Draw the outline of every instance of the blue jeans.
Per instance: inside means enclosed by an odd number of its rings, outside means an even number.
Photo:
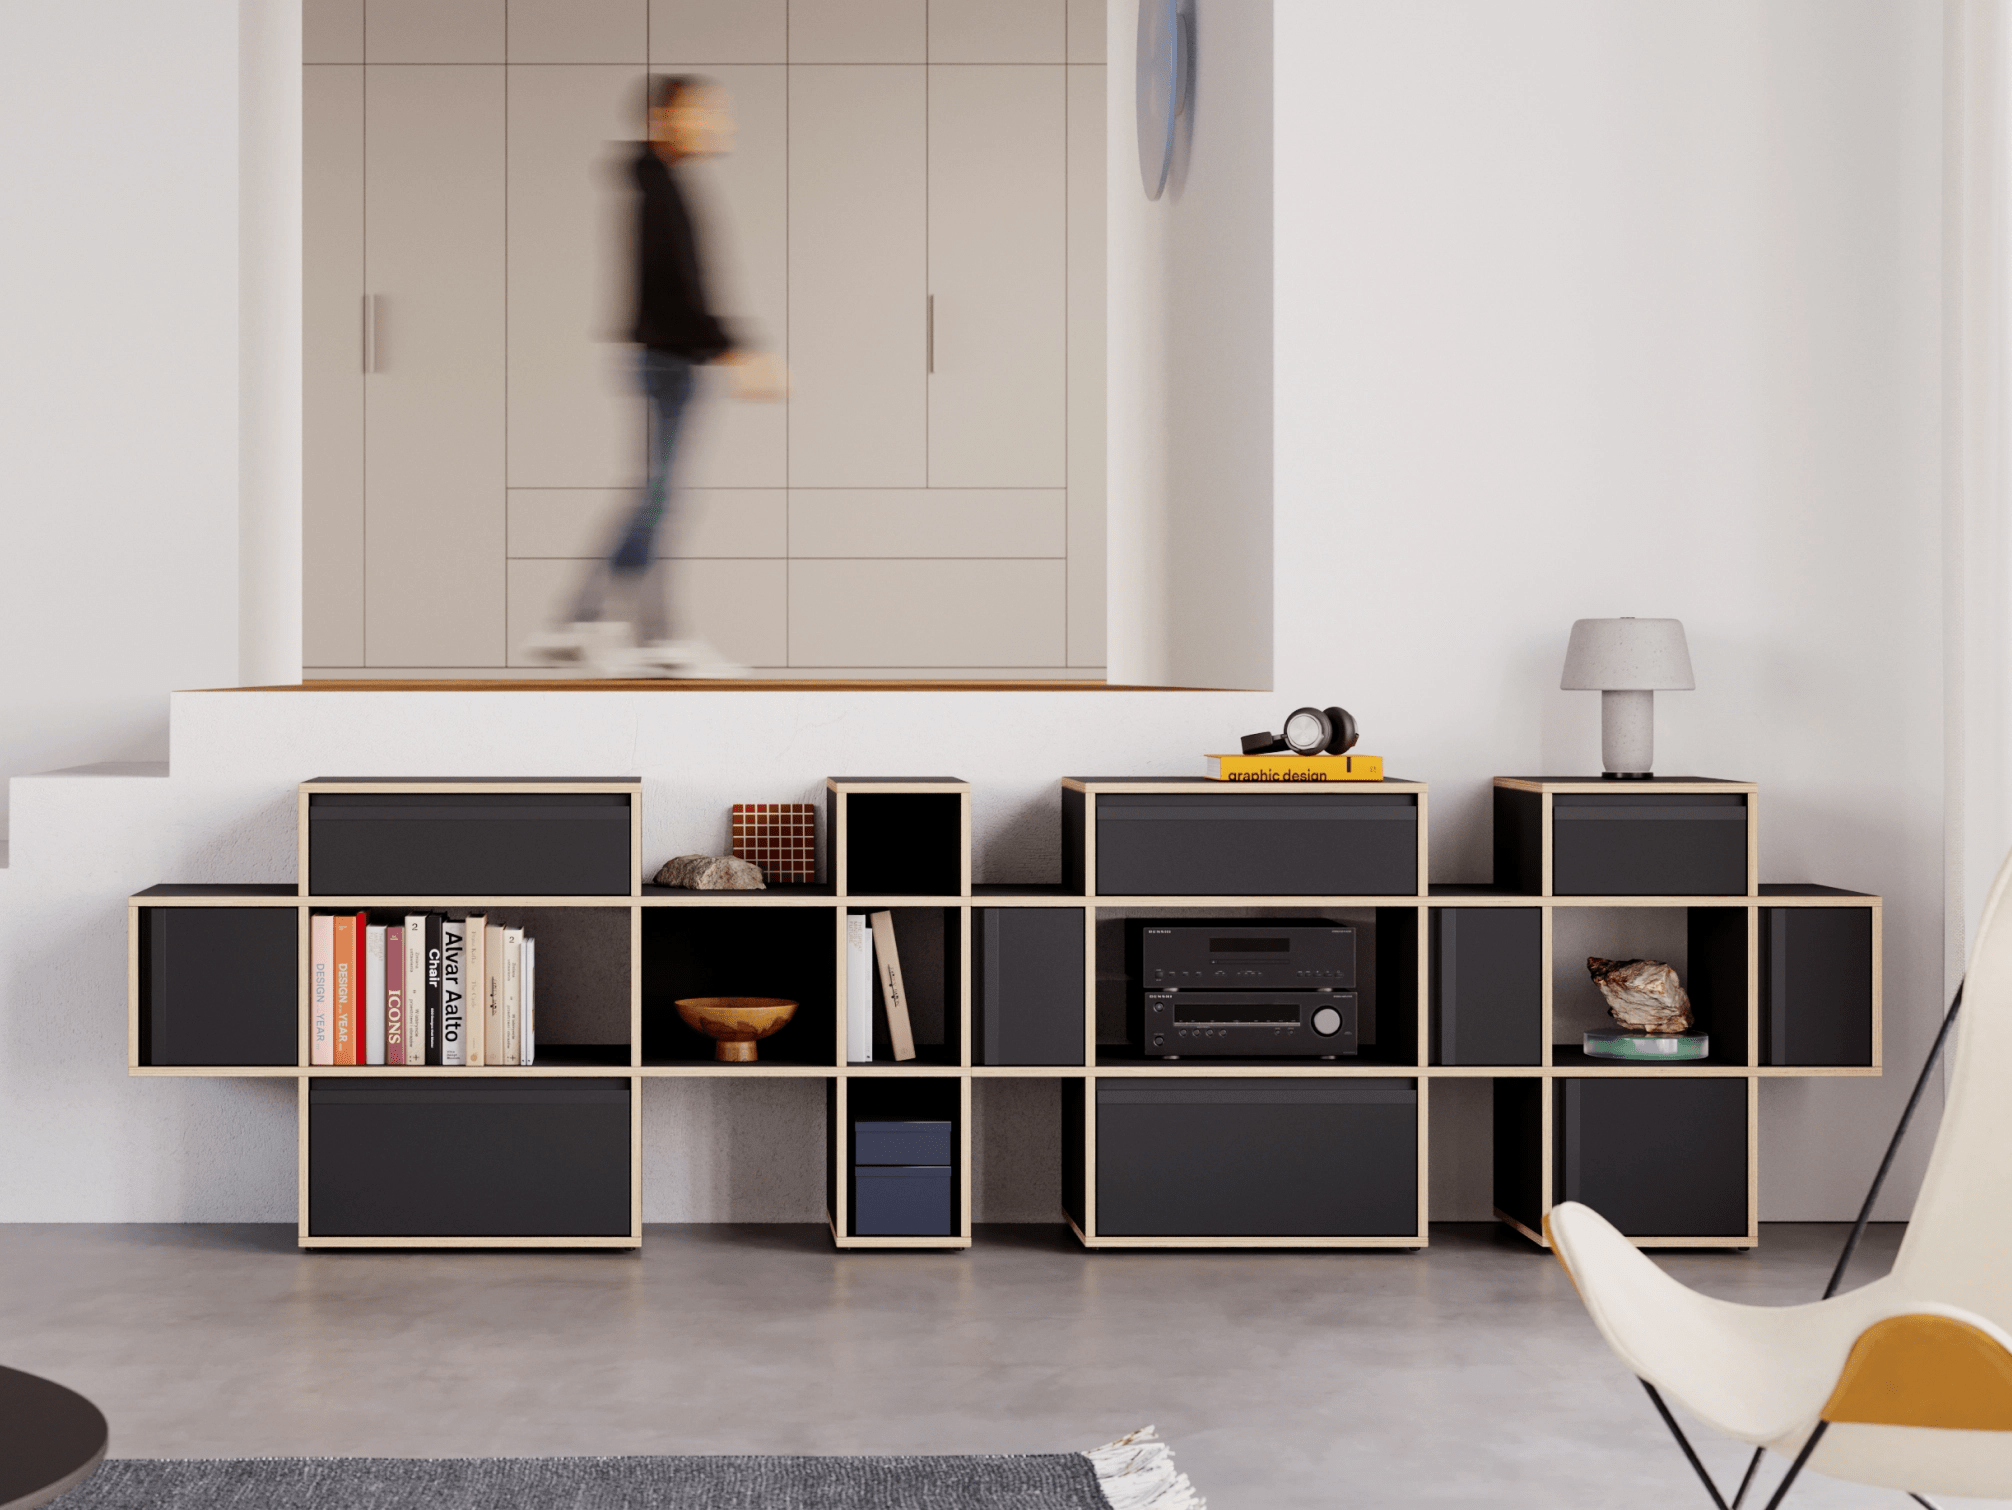
[[[573,616],[577,622],[601,619],[609,588],[619,586],[634,595],[638,638],[647,643],[666,638],[665,608],[655,546],[669,511],[675,455],[685,413],[695,385],[694,365],[688,358],[646,348],[639,354],[638,375],[648,401],[648,469],[637,507],[623,525],[606,560],[592,571],[578,598]]]

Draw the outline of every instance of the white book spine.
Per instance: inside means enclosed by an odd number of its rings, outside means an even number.
[[[426,1021],[425,952],[426,915],[422,913],[404,915],[406,1001],[407,1065],[423,1065],[426,1061],[427,1027]]]
[[[458,919],[448,918],[443,921],[442,936],[441,994],[442,1001],[440,1035],[442,1064],[448,1066],[465,1065],[465,923]]]
[[[517,928],[509,928],[504,933],[504,1037],[506,1065],[521,1065],[521,976],[523,931]]]
[[[486,915],[470,913],[465,924],[464,994],[464,1063],[471,1067],[480,1067],[485,1063],[486,1017],[485,997],[486,977],[485,952]]]
[[[488,1064],[504,1065],[509,1062],[503,1024],[504,993],[503,988],[504,946],[504,928],[498,924],[489,924],[485,929],[484,954],[485,976],[482,996],[485,1019],[485,1050]]]
[[[333,1066],[333,1000],[331,976],[333,955],[333,916],[317,915],[311,918],[310,1029],[310,1064]]]
[[[528,936],[524,939],[522,953],[522,1033],[521,1064],[527,1066],[534,1065],[536,1048],[535,1019],[536,972],[535,963],[535,939]]]
[[[364,1039],[366,1065],[381,1066],[386,1063],[385,926],[368,925],[365,930],[366,979]]]
[[[872,1006],[873,938],[868,919],[865,915],[847,915],[847,969],[846,1014],[847,1059],[851,1063],[872,1063]]]

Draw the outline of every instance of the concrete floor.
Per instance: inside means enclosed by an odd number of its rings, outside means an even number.
[[[986,1227],[969,1253],[836,1253],[822,1229],[791,1226],[651,1227],[642,1255],[298,1253],[290,1227],[0,1226],[0,1362],[61,1380],[101,1404],[117,1456],[991,1452],[1076,1450],[1155,1422],[1214,1510],[1328,1506],[1667,1507],[1707,1503],[1638,1388],[1602,1345],[1555,1262],[1495,1227],[1437,1226],[1427,1253],[1085,1253],[1058,1227]],[[1798,1302],[1819,1295],[1844,1229],[1776,1225],[1756,1253],[1662,1254],[1679,1278],[1711,1293],[1755,1303]],[[1789,1502],[1796,1507],[1906,1506],[1902,1497],[1810,1477]],[[1862,1282],[1885,1269],[1899,1232],[1875,1229],[1853,1277]],[[1704,1447],[1713,1468],[1735,1474],[1744,1450],[1718,1440]]]

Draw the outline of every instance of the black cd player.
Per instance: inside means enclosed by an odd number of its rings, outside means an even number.
[[[1147,1058],[1290,1055],[1330,1057],[1357,1053],[1358,999],[1354,991],[1149,991],[1142,992],[1140,1042]]]
[[[1350,925],[1317,919],[1215,921],[1179,919],[1134,919],[1127,928],[1132,980],[1144,990],[1347,990],[1356,987],[1355,931]]]

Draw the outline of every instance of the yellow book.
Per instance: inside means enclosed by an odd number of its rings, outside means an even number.
[[[1383,757],[1368,755],[1302,755],[1276,752],[1252,755],[1226,754],[1205,756],[1210,779],[1235,782],[1304,782],[1383,781]]]

